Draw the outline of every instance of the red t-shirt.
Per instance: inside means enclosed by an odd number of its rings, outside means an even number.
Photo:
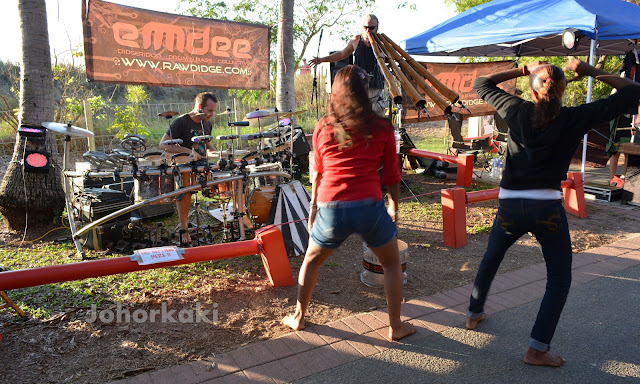
[[[314,164],[315,171],[323,174],[317,190],[317,202],[324,203],[334,201],[351,201],[372,198],[376,200],[382,200],[381,184],[378,170],[382,162],[383,170],[382,182],[387,185],[398,184],[401,180],[401,175],[399,167],[393,126],[386,120],[372,116],[370,123],[372,137],[368,141],[364,139],[355,139],[352,146],[339,149],[339,145],[332,137],[333,128],[328,125],[320,129],[325,124],[325,119],[321,119],[318,123],[313,134]]]

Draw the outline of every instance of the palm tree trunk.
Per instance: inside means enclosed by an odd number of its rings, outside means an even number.
[[[277,70],[276,103],[279,110],[284,111],[295,111],[295,96],[294,79],[295,71],[293,42],[294,38],[293,34],[294,0],[280,0],[279,23],[277,45]]]
[[[33,139],[26,140],[17,134],[11,163],[10,163],[0,186],[0,211],[11,229],[24,229],[25,220],[32,224],[50,224],[56,216],[60,216],[64,207],[64,197],[59,166],[53,167],[46,173],[35,173],[23,172],[22,162],[24,151],[45,151],[51,153],[51,163],[55,165],[60,164],[57,148],[55,144],[55,133],[49,132],[45,139],[39,142]],[[20,124],[33,124],[38,125],[45,121],[53,121],[54,112],[53,77],[52,71],[45,4],[45,0],[19,0],[18,6],[22,36],[22,60],[20,82],[20,107],[19,118]]]

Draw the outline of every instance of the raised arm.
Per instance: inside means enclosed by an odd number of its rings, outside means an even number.
[[[350,40],[346,47],[342,50],[321,58],[319,57],[315,57],[308,62],[313,67],[323,62],[335,62],[346,58],[355,51],[355,47],[358,45],[359,35],[353,38],[355,39]]]
[[[571,71],[576,73],[576,76],[571,81],[576,80],[584,76],[591,76],[617,89],[621,89],[630,86],[640,86],[640,83],[634,81],[628,78],[618,76],[592,66],[580,60],[574,59],[566,64],[563,70],[566,72]]]
[[[494,73],[485,77],[490,80],[495,84],[498,84],[512,79],[524,76],[529,76],[531,72],[540,65],[549,64],[544,61],[536,61],[520,67],[499,72]]]

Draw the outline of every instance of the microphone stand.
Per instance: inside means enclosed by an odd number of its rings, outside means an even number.
[[[318,94],[317,73],[317,69],[318,65],[317,60],[319,57],[320,46],[323,32],[323,29],[321,29],[319,39],[317,52],[316,59],[316,63],[314,66],[314,73],[313,86],[311,100],[311,105],[313,105],[314,96],[315,94],[316,106],[316,120],[320,119],[319,118],[319,113]]]

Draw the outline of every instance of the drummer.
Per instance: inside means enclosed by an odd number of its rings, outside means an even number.
[[[191,139],[196,136],[211,135],[212,129],[212,123],[209,121],[217,109],[217,105],[218,101],[215,95],[205,92],[196,95],[193,110],[185,114],[180,116],[171,123],[170,127],[162,138],[159,147],[160,149],[169,153],[189,153],[192,157],[192,161],[206,160],[208,151],[216,151],[210,140],[206,140],[195,143]],[[188,225],[187,220],[191,202],[190,194],[185,194],[177,202],[177,208],[181,229],[187,229]],[[192,177],[183,177],[181,186],[186,187],[192,185],[194,181]],[[181,242],[187,245],[191,243],[191,238],[186,230],[182,237]],[[183,141],[178,145],[164,143],[172,139],[180,139]]]

